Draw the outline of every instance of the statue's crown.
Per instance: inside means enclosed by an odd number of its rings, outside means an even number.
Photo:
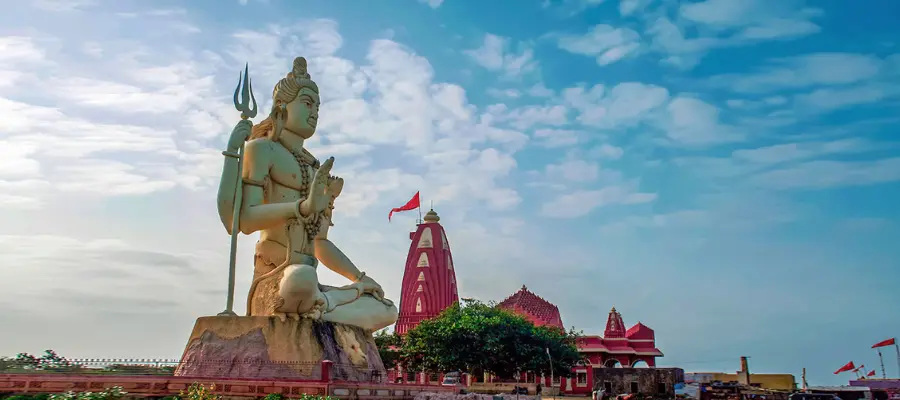
[[[317,94],[319,91],[317,85],[312,79],[308,71],[307,60],[303,57],[296,57],[293,62],[292,71],[288,73],[286,79],[293,79],[301,87],[307,87],[313,89]]]

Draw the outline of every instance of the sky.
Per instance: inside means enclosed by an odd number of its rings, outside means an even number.
[[[602,334],[610,307],[615,306],[629,326],[639,321],[655,329],[663,366],[679,366],[690,372],[738,370],[740,356],[749,356],[752,372],[800,374],[805,367],[811,384],[842,384],[851,376],[831,373],[850,360],[871,369],[879,364],[871,344],[900,334],[900,246],[900,141],[897,134],[900,102],[900,3],[892,1],[712,0],[537,0],[147,1],[38,0],[5,4],[0,26],[0,355],[53,349],[70,358],[179,358],[196,317],[216,314],[225,308],[229,237],[216,217],[215,198],[227,135],[240,118],[229,99],[246,62],[263,118],[271,105],[271,89],[297,56],[305,56],[323,97],[318,130],[306,147],[320,158],[336,156],[334,172],[347,182],[336,206],[332,240],[396,301],[416,212],[386,215],[417,192],[440,214],[452,248],[461,296],[500,301],[524,285],[560,307],[564,323],[588,334]],[[251,277],[254,235],[239,239],[236,302],[240,314]],[[343,284],[342,277],[320,268],[323,283]],[[890,349],[885,363],[889,377],[900,375]]]

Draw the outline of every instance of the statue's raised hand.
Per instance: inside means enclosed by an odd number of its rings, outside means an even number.
[[[307,198],[301,207],[305,210],[304,214],[310,213],[318,213],[323,211],[329,204],[331,196],[328,190],[330,173],[334,162],[334,157],[330,157],[317,169]]]
[[[252,131],[252,122],[248,120],[240,120],[233,129],[229,138],[227,146],[228,151],[237,152],[241,145],[245,143],[250,136]]]

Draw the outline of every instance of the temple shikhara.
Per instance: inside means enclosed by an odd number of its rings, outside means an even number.
[[[424,320],[435,317],[442,311],[459,300],[456,277],[449,243],[446,232],[435,210],[430,210],[409,237],[411,241],[402,282],[398,321],[394,331],[402,335]],[[554,382],[550,382],[550,377],[541,377],[523,373],[524,382],[538,382],[547,386],[559,387],[562,393],[577,394],[589,394],[594,386],[591,370],[596,367],[656,367],[656,357],[662,357],[663,353],[656,348],[654,330],[639,322],[627,329],[621,314],[614,307],[609,311],[603,335],[582,335],[578,340],[578,348],[587,363],[575,367],[573,377],[560,379],[556,377]],[[565,330],[559,309],[556,305],[534,293],[523,285],[521,289],[501,301],[497,306],[521,315],[536,325],[557,327]],[[435,378],[419,374],[404,374],[402,380],[427,380]]]
[[[428,211],[415,231],[410,233],[411,242],[405,267],[401,288],[399,315],[394,331],[402,335],[423,320],[436,317],[442,311],[459,300],[451,252],[448,240],[437,213],[433,209]]]

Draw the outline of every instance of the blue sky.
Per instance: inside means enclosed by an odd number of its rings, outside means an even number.
[[[268,93],[296,56],[305,56],[324,96],[318,134],[307,146],[318,157],[336,156],[335,171],[348,181],[338,204],[334,241],[396,298],[414,215],[401,215],[388,225],[385,214],[420,189],[425,202],[433,201],[449,233],[462,295],[499,301],[524,285],[560,306],[565,323],[590,334],[601,334],[609,308],[615,305],[629,325],[640,321],[655,329],[665,364],[693,371],[734,371],[740,356],[750,356],[752,371],[797,374],[806,367],[812,384],[839,384],[847,379],[830,373],[850,360],[873,368],[878,360],[870,345],[900,332],[893,308],[898,304],[900,157],[896,131],[900,96],[900,48],[891,16],[900,14],[900,3],[874,0],[859,6],[837,1],[733,0],[681,1],[660,0],[466,1],[137,1],[41,0],[8,7],[0,21],[0,184],[1,321],[18,332],[0,343],[0,354],[55,349],[71,357],[177,358],[196,316],[218,313],[224,302],[228,239],[212,211],[224,143],[238,116],[228,99],[241,67],[248,61],[262,111],[269,107]],[[237,299],[247,293],[254,237],[240,239]],[[339,284],[340,278],[323,270],[321,280]],[[900,374],[888,359],[888,375]]]

